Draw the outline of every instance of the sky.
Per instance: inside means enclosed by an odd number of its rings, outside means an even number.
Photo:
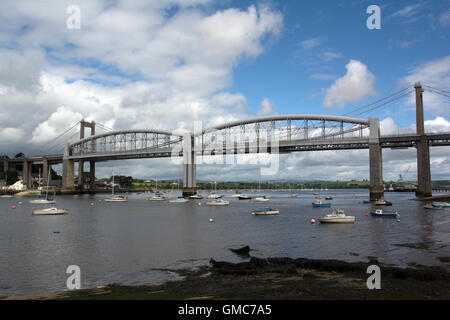
[[[345,1],[236,1],[228,0],[106,1],[4,1],[0,3],[0,154],[13,155],[22,151],[28,156],[62,152],[61,145],[49,150],[53,140],[82,118],[99,123],[114,129],[192,129],[194,121],[204,121],[204,127],[264,115],[289,114],[315,114],[342,115],[411,85],[417,81],[442,90],[450,91],[450,0],[396,1],[349,0]],[[368,179],[368,150],[293,153],[280,156],[279,171],[274,175],[260,177],[259,165],[201,165],[196,169],[199,180],[280,180],[284,179],[327,180]],[[99,163],[96,172],[98,177],[109,176],[113,166],[115,173],[143,178],[173,179],[181,176],[180,166],[163,159],[148,159]],[[415,98],[411,94],[385,107],[359,116],[363,118],[376,117],[380,118],[382,135],[412,131],[415,126]],[[450,132],[450,111],[448,97],[424,91],[425,126],[428,132]],[[383,172],[385,180],[394,179],[408,171],[407,179],[416,179],[416,150],[383,150]],[[432,179],[450,179],[449,147],[430,148]],[[380,7],[380,29],[369,29],[366,23],[371,14],[366,11],[371,4]]]

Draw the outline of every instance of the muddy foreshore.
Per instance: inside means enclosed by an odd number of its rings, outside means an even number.
[[[5,299],[165,299],[267,299],[273,300],[282,299],[446,299],[450,299],[450,272],[447,268],[419,266],[412,268],[401,268],[380,264],[375,259],[365,263],[361,262],[351,263],[338,260],[322,260],[302,258],[270,258],[264,259],[252,257],[248,262],[234,263],[211,260],[210,265],[202,267],[194,271],[184,270],[164,270],[174,272],[184,276],[184,280],[168,282],[160,285],[126,286],[114,284],[97,288],[38,295],[9,297]],[[367,289],[368,272],[367,266],[377,264],[381,270],[381,289]]]

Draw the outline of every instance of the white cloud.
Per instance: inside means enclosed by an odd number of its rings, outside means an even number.
[[[44,143],[61,133],[80,118],[96,121],[117,129],[140,128],[168,129],[191,128],[196,119],[212,125],[247,117],[249,109],[246,98],[240,93],[230,93],[226,91],[233,81],[233,68],[244,59],[255,59],[264,51],[266,39],[276,39],[282,30],[284,16],[265,5],[250,6],[246,9],[231,8],[213,11],[209,0],[175,1],[124,1],[112,2],[106,1],[78,1],[82,14],[81,30],[72,31],[66,28],[66,2],[48,1],[44,4],[32,2],[3,1],[0,13],[0,43],[11,49],[0,49],[0,128],[13,127],[23,131],[23,143],[10,144],[9,152],[35,149],[40,152],[37,143]],[[8,152],[5,146],[2,152]]]
[[[261,108],[259,111],[258,115],[261,116],[267,116],[277,114],[276,107],[270,99],[266,98],[265,97],[261,103]]]
[[[373,86],[375,81],[375,77],[368,69],[366,65],[359,61],[355,60],[350,60],[350,62],[346,65],[347,73],[342,77],[336,80],[331,87],[326,90],[326,94],[324,102],[324,106],[327,108],[338,107],[343,107],[350,102],[357,102],[370,95],[375,94],[375,90]]]
[[[441,58],[426,62],[410,70],[407,76],[403,77],[400,81],[401,85],[411,85],[419,81],[424,85],[430,86],[434,88],[447,90],[446,89],[450,87],[450,55]],[[424,103],[424,111],[429,113],[434,116],[443,116],[450,117],[450,109],[448,106],[448,98],[437,94],[428,88],[424,86],[425,91],[423,95]],[[408,100],[408,105],[415,105],[415,95],[411,95]]]
[[[322,37],[317,37],[311,38],[304,40],[299,43],[300,48],[306,51],[307,51],[319,46],[324,43],[327,39],[327,37],[321,36]]]

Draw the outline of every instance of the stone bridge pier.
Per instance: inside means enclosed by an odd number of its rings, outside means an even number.
[[[369,121],[369,157],[370,179],[370,201],[376,201],[384,197],[383,177],[382,162],[382,149],[380,143],[380,127],[378,118],[370,118]]]

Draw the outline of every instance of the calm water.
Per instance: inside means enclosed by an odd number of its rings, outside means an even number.
[[[81,283],[83,288],[112,283],[133,284],[148,284],[172,280],[178,277],[172,272],[153,270],[159,268],[192,268],[207,264],[210,258],[237,262],[242,260],[228,249],[248,245],[255,250],[250,253],[258,257],[278,256],[343,259],[349,261],[367,261],[367,256],[378,256],[381,262],[404,266],[410,263],[429,265],[444,265],[437,257],[450,257],[450,209],[440,210],[421,210],[422,203],[408,200],[414,194],[406,193],[387,193],[386,198],[395,204],[391,207],[386,207],[388,211],[398,210],[401,214],[401,223],[394,219],[365,217],[370,208],[361,201],[368,198],[368,190],[330,190],[325,193],[334,196],[333,206],[347,209],[346,214],[356,216],[356,223],[352,225],[332,225],[310,224],[310,220],[331,212],[330,208],[312,208],[312,191],[303,191],[298,198],[288,198],[288,192],[265,193],[272,196],[270,202],[263,204],[229,199],[232,203],[227,207],[212,207],[204,205],[204,200],[192,200],[188,203],[180,204],[146,201],[147,194],[130,194],[128,203],[111,203],[99,202],[105,195],[57,196],[57,206],[69,209],[71,214],[64,216],[30,216],[32,209],[40,207],[28,203],[31,197],[0,199],[0,296],[62,290],[66,289],[66,270],[69,265],[78,265],[81,269]],[[251,208],[265,206],[280,209],[280,216],[251,216]],[[394,245],[407,243],[421,246],[413,248]],[[210,218],[214,219],[215,223],[209,223]]]

